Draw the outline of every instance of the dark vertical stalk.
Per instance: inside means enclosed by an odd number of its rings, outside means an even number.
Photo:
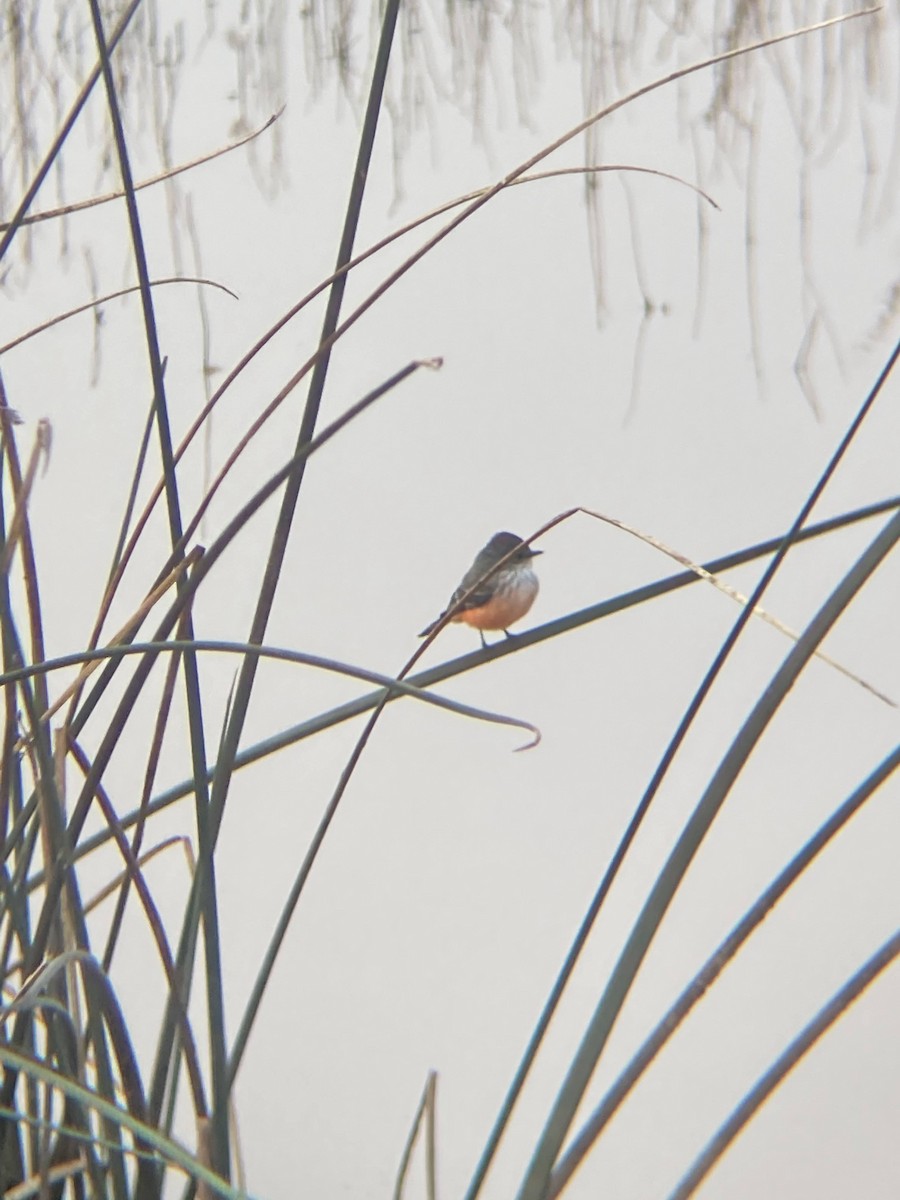
[[[101,73],[101,64],[99,60],[90,73],[36,174],[14,214],[0,240],[0,262],[5,255],[22,222],[76,121]],[[131,0],[109,39],[107,46],[110,54],[121,39],[142,0]]]
[[[351,259],[375,138],[398,13],[401,0],[387,0],[352,184],[336,264],[337,276],[331,286],[319,344],[325,345],[337,329],[346,282],[346,274],[340,271]],[[330,358],[329,348],[318,359],[313,371],[296,447],[297,462],[287,478],[284,495],[248,640],[252,644],[262,644],[277,587],[305,469],[306,457],[302,452],[314,435]],[[213,781],[211,804],[211,837],[215,839],[222,816],[239,743],[255,679],[257,660],[248,656],[240,671],[230,718],[222,740]],[[213,1090],[214,1117],[224,1121],[227,1109],[227,1083],[224,1095]],[[168,1056],[168,1048],[161,1046],[156,1060],[159,1069]],[[186,926],[181,945],[186,949],[191,943],[191,933]],[[160,1097],[158,1085],[151,1093],[151,1110]]]
[[[331,286],[319,344],[327,343],[337,328],[347,277],[342,270],[351,259],[375,138],[398,13],[401,0],[387,0],[359,148],[336,265],[337,276]],[[301,459],[288,479],[248,641],[252,644],[262,644],[278,583],[305,468],[305,459]],[[221,816],[256,673],[258,659],[247,657],[241,670],[236,688],[232,713],[219,756],[213,787],[213,809],[217,818]],[[313,437],[330,360],[330,346],[318,359],[313,369],[309,391],[298,437],[297,452]]]
[[[205,938],[207,999],[212,1087],[215,1113],[210,1133],[211,1167],[226,1180],[230,1171],[229,1132],[227,1118],[227,1057],[219,932],[212,845],[209,833],[209,798],[206,780],[206,757],[198,667],[195,654],[186,651],[183,658],[195,793],[195,806],[198,836],[198,872],[204,885],[199,888]],[[89,0],[121,173],[136,267],[138,274],[147,345],[155,399],[155,413],[165,485],[172,550],[180,545],[183,531],[165,389],[163,365],[160,350],[142,230],[124,128],[98,0]],[[185,636],[192,640],[194,635],[189,613],[185,613]],[[182,594],[187,582],[181,577],[175,585]]]

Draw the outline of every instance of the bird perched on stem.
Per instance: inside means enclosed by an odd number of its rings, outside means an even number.
[[[441,616],[420,633],[420,637],[428,636],[448,612],[455,611],[450,621],[465,623],[479,630],[483,647],[487,645],[483,630],[502,630],[510,638],[508,627],[523,617],[530,609],[538,593],[539,583],[530,561],[542,551],[533,550],[516,535],[508,532],[497,532],[480,552],[458,586]]]

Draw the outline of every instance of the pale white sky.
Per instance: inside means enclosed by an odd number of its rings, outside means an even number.
[[[598,326],[582,186],[575,178],[538,183],[497,198],[379,302],[334,354],[322,410],[325,423],[412,358],[443,355],[443,371],[415,374],[310,463],[267,641],[396,672],[483,542],[498,528],[525,534],[575,504],[620,517],[699,561],[786,530],[888,355],[897,323],[875,336],[896,271],[898,211],[860,225],[865,163],[860,118],[876,165],[891,161],[896,72],[862,103],[862,81],[847,86],[847,135],[809,165],[808,279],[800,269],[800,151],[778,71],[788,78],[793,111],[807,119],[799,64],[816,52],[785,49],[755,71],[759,139],[749,181],[756,206],[757,326],[766,387],[758,388],[748,321],[745,153],[714,170],[710,130],[694,124],[705,186],[723,209],[707,215],[705,287],[696,335],[698,202],[689,190],[657,178],[630,179],[643,277],[659,311],[643,326],[626,195],[614,178],[603,187],[606,319]],[[520,733],[402,701],[385,713],[347,793],[296,915],[237,1084],[241,1137],[252,1195],[387,1196],[428,1068],[439,1071],[439,1182],[444,1199],[463,1192],[515,1067],[588,902],[678,720],[737,612],[732,602],[701,584],[461,676],[442,693],[537,724],[542,745],[520,756]],[[896,926],[898,784],[888,783],[771,917],[655,1065],[569,1190],[572,1197],[662,1198],[773,1057]],[[823,664],[811,664],[732,792],[652,947],[589,1091],[586,1114],[666,1006],[774,874],[897,741],[898,713]],[[138,303],[106,306],[100,381],[92,388],[88,316],[3,357],[9,400],[29,422],[52,420],[54,458],[33,502],[50,653],[78,648],[88,634],[150,396]],[[192,201],[205,274],[239,294],[207,293],[214,365],[224,369],[332,266],[355,150],[357,121],[332,90],[312,104],[303,72],[290,66],[280,133],[289,188],[263,199],[240,152],[184,177],[175,196]],[[896,1120],[900,1105],[899,974],[884,975],[786,1083],[703,1187],[710,1200],[789,1196],[890,1198],[900,1191]],[[790,644],[760,623],[750,629],[677,761],[610,897],[483,1193],[491,1199],[513,1195],[570,1057],[648,889],[716,765]],[[231,1028],[235,1028],[274,920],[361,725],[352,722],[239,773],[230,795],[217,858]],[[534,20],[541,72],[524,127],[507,96],[499,125],[488,90],[485,150],[460,114],[442,105],[405,151],[398,200],[389,123],[381,129],[358,246],[362,247],[423,210],[504,173],[582,117],[580,70],[561,49],[542,4]],[[542,542],[541,593],[524,629],[675,571],[673,563],[622,534],[579,515]],[[80,247],[90,245],[103,291],[131,282],[123,209],[73,217],[61,265],[59,231],[35,231],[33,275],[0,300],[10,335],[88,296]],[[603,157],[698,177],[694,149],[673,112],[698,113],[710,94],[707,78],[644,99],[603,127]],[[828,640],[828,653],[900,700],[895,612],[900,566],[888,560]],[[216,569],[196,610],[197,636],[245,639],[276,507],[270,505]],[[311,349],[322,313],[315,306],[269,348],[217,410],[211,441],[215,466]],[[890,382],[819,510],[826,516],[897,492],[898,386]],[[174,119],[175,162],[224,141],[234,116],[228,55],[214,40],[185,73]],[[794,552],[764,604],[800,630],[875,533],[874,523]],[[204,400],[196,292],[173,286],[156,295],[174,429],[185,429]],[[353,683],[282,664],[261,666],[245,745],[358,693]],[[206,541],[292,450],[304,391],[299,388],[254,444],[209,514]],[[143,1011],[157,982],[149,939],[137,917],[113,975],[128,1013]],[[153,278],[174,272],[165,192],[141,195]],[[188,881],[184,861],[171,851],[148,869],[174,936]],[[107,787],[122,812],[135,807],[143,772],[140,739],[114,756]],[[838,340],[820,326],[809,366],[822,416],[814,416],[792,370],[816,297]],[[236,664],[226,658],[203,661],[208,735],[216,738]],[[659,60],[652,28],[630,78],[641,83],[709,50],[697,36]],[[150,583],[167,535],[157,520],[117,610],[124,618]],[[353,274],[345,304],[357,303],[422,235],[418,233]],[[66,166],[70,196],[93,190],[98,138],[86,138]],[[474,650],[478,636],[460,625],[443,632],[427,662]],[[193,829],[187,801],[155,820],[152,839]],[[187,748],[168,744],[159,788],[186,777]],[[183,468],[185,511],[203,494],[200,452]],[[292,14],[284,21],[284,61],[302,62],[300,25]],[[140,1052],[152,1052],[155,1010],[137,1030]],[[729,577],[747,593],[761,568],[754,564]],[[579,165],[584,149],[576,143],[548,165]],[[159,167],[148,138],[136,175]],[[97,855],[97,881],[114,869],[113,855]],[[883,32],[884,55],[896,52],[894,27]],[[419,1166],[407,1195],[424,1196]],[[498,43],[497,78],[510,68]]]

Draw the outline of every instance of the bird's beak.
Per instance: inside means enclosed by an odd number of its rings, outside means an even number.
[[[534,557],[532,556],[537,556],[543,553],[543,551],[539,550],[532,549],[531,547],[527,547],[528,555]]]

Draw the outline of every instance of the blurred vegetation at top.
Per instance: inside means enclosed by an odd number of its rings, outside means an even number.
[[[577,62],[584,114],[681,65],[835,15],[833,4],[714,0],[701,5],[685,0],[663,5],[634,0],[403,0],[386,104],[399,195],[411,141],[423,136],[440,156],[436,114],[450,105],[468,118],[474,138],[494,148],[511,121],[531,127],[543,101],[543,81],[554,62]],[[369,0],[222,0],[195,6],[143,0],[113,58],[138,180],[255,130],[285,104],[302,108],[330,98],[338,114],[361,116],[381,9]],[[874,105],[894,108],[897,97],[897,13],[883,12],[731,61],[678,86],[677,131],[709,180],[726,161],[740,174],[746,172],[761,87],[775,77],[797,142],[800,166],[825,161],[849,137],[861,138],[866,161],[859,174],[861,226],[885,213],[900,160],[900,131],[892,147],[879,146],[872,133]],[[5,134],[0,153],[0,217],[9,218],[97,56],[89,9],[66,0],[0,0],[0,100]],[[119,187],[107,112],[99,88],[38,198],[38,211]],[[273,195],[290,181],[283,122],[245,149],[253,175],[264,194]],[[23,237],[0,283],[28,282],[28,237]],[[584,161],[603,162],[602,124],[585,135]],[[126,6],[106,1],[103,8],[108,35]],[[63,255],[72,252],[65,221],[56,225]],[[589,211],[602,182],[596,178],[585,183]],[[72,166],[76,152],[90,177]]]

